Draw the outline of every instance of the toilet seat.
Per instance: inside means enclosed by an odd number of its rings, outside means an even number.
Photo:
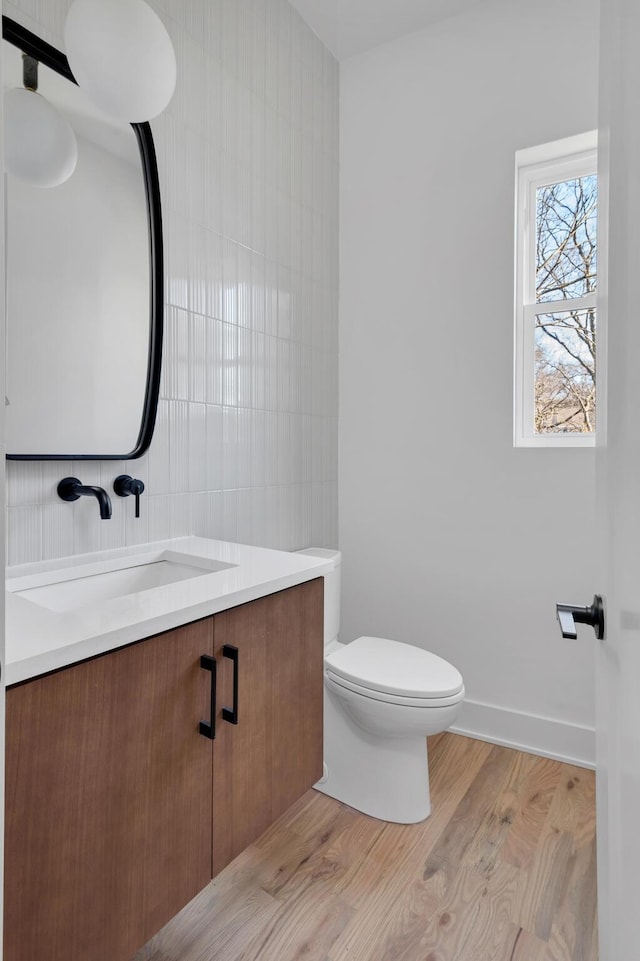
[[[325,679],[333,689],[337,688],[354,693],[372,700],[403,706],[426,709],[425,710],[451,706],[459,703],[464,698],[465,692],[464,685],[457,694],[441,698],[435,697],[414,697],[377,691],[356,684],[334,674],[330,671],[325,670]]]
[[[373,699],[418,707],[437,707],[457,703],[465,695],[462,677],[455,667],[435,654],[413,646],[385,638],[361,637],[325,657],[325,674],[329,680],[343,688]]]

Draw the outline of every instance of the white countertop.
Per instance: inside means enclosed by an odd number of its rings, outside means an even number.
[[[63,667],[153,635],[324,575],[332,569],[332,562],[325,558],[273,550],[196,537],[185,537],[164,541],[8,568],[6,599],[6,684],[11,685]],[[58,613],[14,593],[15,589],[29,587],[51,572],[64,570],[66,575],[82,576],[85,565],[91,564],[91,572],[97,573],[115,559],[161,550],[174,551],[235,565],[225,570],[202,574],[188,579]]]

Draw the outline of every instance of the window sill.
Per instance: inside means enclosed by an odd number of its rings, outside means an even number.
[[[538,435],[527,437],[516,437],[514,440],[514,447],[519,448],[525,447],[532,448],[595,448],[596,444],[596,437],[595,433],[583,433],[585,434],[562,435],[558,434]]]

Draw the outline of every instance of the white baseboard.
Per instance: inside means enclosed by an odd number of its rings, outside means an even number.
[[[458,721],[450,730],[456,733],[590,769],[595,769],[595,733],[593,729],[549,718],[519,712],[483,703],[465,700]]]

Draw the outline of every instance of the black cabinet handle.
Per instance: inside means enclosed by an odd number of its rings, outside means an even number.
[[[210,714],[211,722],[201,720],[199,726],[199,733],[212,740],[215,738],[216,700],[216,659],[208,655],[201,655],[200,667],[211,672]]]
[[[222,716],[224,720],[236,725],[238,724],[238,648],[231,645],[223,645],[223,656],[232,660],[234,668],[233,673],[233,707],[230,709],[226,707],[222,709]]]

